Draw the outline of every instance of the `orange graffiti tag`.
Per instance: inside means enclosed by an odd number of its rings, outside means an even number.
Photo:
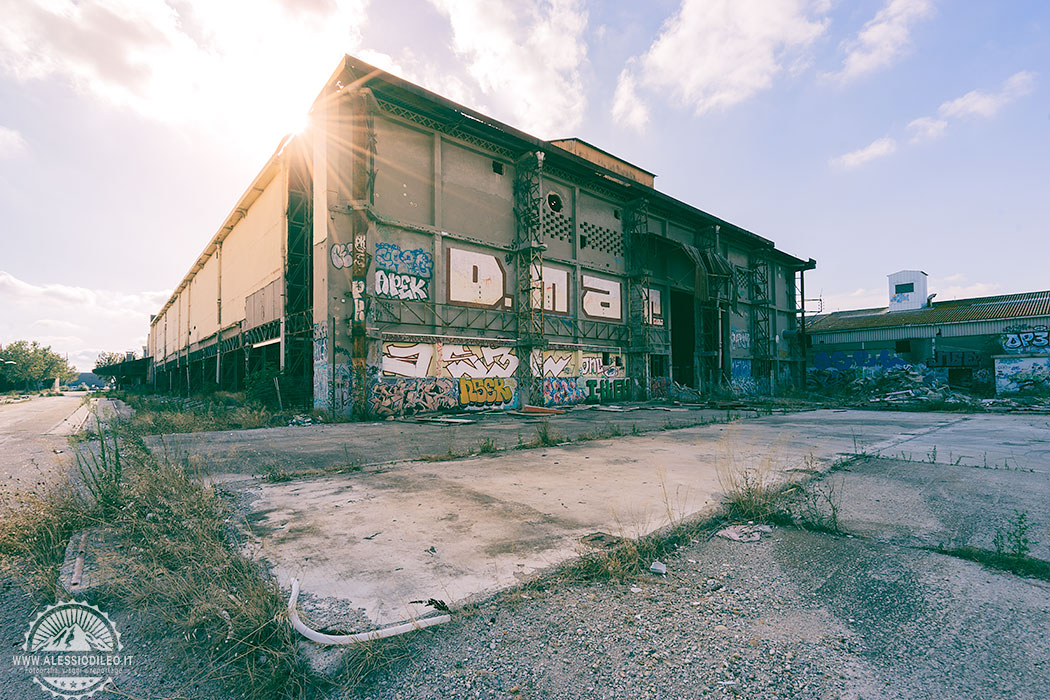
[[[505,384],[504,379],[499,377],[478,379],[460,378],[460,403],[464,405],[508,404],[514,396],[511,388]]]

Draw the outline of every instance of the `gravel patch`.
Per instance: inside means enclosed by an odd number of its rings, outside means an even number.
[[[395,660],[390,668],[372,674],[356,689],[333,697],[383,699],[406,698],[680,698],[684,697],[811,698],[840,697],[853,660],[851,633],[798,593],[774,560],[772,541],[746,545],[715,540],[684,548],[668,562],[669,575],[642,574],[622,583],[556,584],[551,590],[515,592],[485,605],[440,632],[424,633],[380,652]]]
[[[624,582],[554,582],[545,590],[525,590],[506,594],[456,616],[452,624],[374,646],[366,655],[369,665],[356,667],[358,685],[328,694],[332,700],[379,700],[467,698],[590,698],[725,698],[841,700],[909,699],[921,697],[1045,700],[1050,694],[1050,587],[940,554],[860,539],[777,528],[758,543],[740,543],[716,538],[684,547],[667,560],[668,575],[640,574]]]

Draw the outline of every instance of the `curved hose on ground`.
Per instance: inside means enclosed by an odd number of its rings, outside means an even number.
[[[442,615],[418,620],[389,627],[350,635],[331,635],[319,632],[308,627],[300,620],[296,606],[299,590],[299,579],[293,579],[291,595],[288,606],[288,615],[294,629],[308,639],[317,643],[327,645],[347,645],[372,641],[402,634],[411,631],[447,623],[452,619],[449,615]]]

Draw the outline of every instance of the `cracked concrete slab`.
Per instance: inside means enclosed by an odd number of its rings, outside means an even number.
[[[586,551],[579,538],[597,531],[636,537],[665,526],[671,518],[685,517],[715,506],[720,497],[718,465],[759,465],[778,471],[804,464],[821,465],[844,455],[910,440],[938,440],[950,451],[956,443],[970,448],[981,443],[965,427],[970,415],[825,410],[765,417],[637,436],[518,451],[455,461],[404,463],[347,474],[270,484],[255,482],[245,492],[254,539],[253,556],[270,563],[283,587],[297,576],[308,594],[343,602],[377,625],[409,618],[424,611],[409,601],[431,598],[460,602],[510,586]],[[979,432],[992,450],[1006,430],[1031,430],[1032,416],[988,416],[992,423]],[[939,520],[915,507],[917,525],[934,529]]]

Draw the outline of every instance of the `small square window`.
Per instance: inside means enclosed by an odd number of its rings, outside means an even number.
[[[492,168],[493,172],[500,175],[504,175],[504,163],[494,160],[492,162]]]
[[[895,351],[899,353],[906,352],[911,352],[911,340],[898,340],[895,344]]]
[[[914,292],[914,283],[904,283],[895,285],[895,294],[910,293]]]

